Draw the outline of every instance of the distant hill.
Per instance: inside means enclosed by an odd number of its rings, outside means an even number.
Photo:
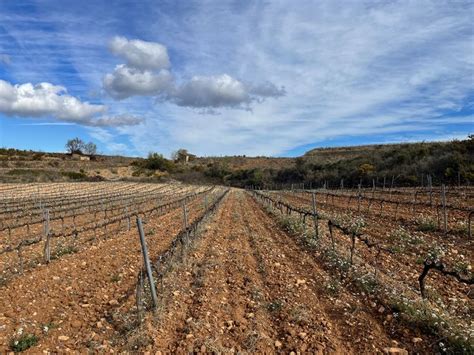
[[[426,184],[429,175],[434,184],[446,183],[451,184],[471,184],[474,180],[474,139],[472,135],[468,139],[445,142],[431,142],[384,144],[312,149],[299,158],[231,157],[199,158],[189,165],[201,170],[205,175],[223,183],[236,186],[259,186],[279,184],[305,183],[320,186],[324,185],[338,187],[341,183],[355,188],[360,182],[364,186],[370,186],[374,182],[379,185],[392,183],[405,186]]]
[[[380,183],[385,179],[391,182],[392,178],[400,185],[419,185],[427,182],[427,175],[431,176],[434,184],[439,184],[443,182],[452,184],[459,183],[467,184],[474,181],[474,137],[470,136],[465,140],[457,140],[446,142],[429,142],[384,144],[329,148],[319,148],[308,151],[303,157],[300,163],[300,170],[304,170],[304,181],[327,181],[333,186],[339,184],[341,179],[345,179],[346,183],[354,186],[361,181],[369,185],[374,179]]]
[[[446,183],[451,184],[471,184],[474,180],[474,135],[464,140],[457,140],[449,142],[429,142],[369,145],[312,149],[299,158],[230,156],[220,157],[193,157],[189,161],[171,162],[158,154],[149,159],[98,155],[95,160],[86,160],[63,153],[47,153],[7,149],[0,149],[0,182],[64,181],[73,180],[122,180],[126,179],[152,181],[167,179],[174,179],[190,183],[213,183],[244,187],[250,185],[259,186],[279,184],[305,183],[320,186],[324,184],[335,187],[342,183],[347,187],[361,183],[365,186],[370,186],[374,181],[380,185],[385,181],[389,185],[393,179],[395,185],[419,185],[426,182],[428,174],[432,179],[434,184]]]
[[[138,158],[115,156],[96,155],[91,161],[86,155],[82,161],[81,156],[62,153],[49,153],[24,150],[0,148],[0,182],[43,182],[54,181],[87,180],[95,181],[102,180],[116,180],[130,177],[133,171],[129,165]]]

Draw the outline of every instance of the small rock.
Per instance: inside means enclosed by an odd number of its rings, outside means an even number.
[[[74,320],[73,322],[72,320],[71,326],[74,328],[80,328],[82,324],[80,321],[76,320]]]
[[[194,334],[190,333],[186,335],[186,339],[189,339],[193,337],[193,335]]]
[[[420,342],[422,342],[422,338],[416,337],[415,336],[412,340],[413,343],[416,344]]]
[[[111,305],[117,305],[120,303],[116,300],[113,299],[108,302],[110,306]]]
[[[174,291],[171,293],[175,296],[177,296],[181,293],[178,291]]]
[[[305,332],[301,332],[300,334],[299,332],[299,336],[302,340],[303,339],[305,338],[307,334]]]
[[[389,354],[407,355],[408,355],[408,351],[404,349],[400,348],[392,347],[388,347],[390,348],[384,348],[384,353]]]
[[[306,282],[306,280],[304,279],[297,279],[296,284],[298,286],[302,284],[305,284]]]
[[[274,344],[276,348],[281,348],[282,347],[282,343],[281,342],[277,340]]]
[[[385,309],[383,306],[380,306],[380,308],[378,310],[379,313],[384,313]]]
[[[65,341],[69,340],[69,337],[68,336],[60,335],[62,336],[58,336],[58,340],[61,341]]]

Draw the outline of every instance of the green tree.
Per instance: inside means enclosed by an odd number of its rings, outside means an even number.
[[[364,163],[365,164],[361,164],[358,169],[359,174],[363,176],[368,176],[374,173],[375,169],[375,168],[372,164]]]

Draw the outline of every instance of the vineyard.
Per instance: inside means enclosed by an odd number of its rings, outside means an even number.
[[[416,188],[244,190],[212,186],[197,186],[178,183],[83,182],[79,183],[0,184],[0,351],[59,352],[73,351],[114,352],[223,352],[400,353],[468,353],[474,351],[472,248],[474,189],[467,187],[432,187]]]

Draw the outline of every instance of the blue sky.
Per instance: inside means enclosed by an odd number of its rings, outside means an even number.
[[[65,140],[76,136],[96,142],[101,152],[108,154],[146,155],[150,150],[168,154],[181,147],[201,155],[253,155],[296,156],[314,147],[406,141],[461,139],[474,132],[474,3],[470,1],[212,1],[77,1],[0,1],[0,146],[47,151],[63,151]]]

